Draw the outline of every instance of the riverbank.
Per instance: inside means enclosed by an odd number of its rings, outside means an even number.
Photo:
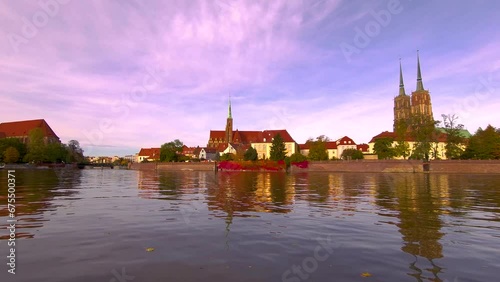
[[[315,172],[321,171],[328,172],[351,172],[374,173],[461,173],[471,173],[500,174],[500,160],[448,160],[430,161],[428,164],[428,171],[424,171],[424,162],[416,160],[358,160],[356,161],[315,161],[309,162],[307,168],[300,168],[292,165],[289,170],[291,173],[308,171]],[[204,171],[216,171],[216,163],[212,162],[203,162],[201,163],[135,163],[130,166],[130,169],[137,170],[166,170],[177,171],[181,170]]]
[[[300,168],[292,166],[290,169],[291,172],[317,171],[334,172],[348,172],[381,173],[470,173],[500,173],[500,160],[441,160],[431,161],[427,163],[417,160],[358,160],[356,161],[337,161],[309,162],[308,168]]]

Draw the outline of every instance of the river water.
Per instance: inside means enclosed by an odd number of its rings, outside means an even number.
[[[500,175],[309,173],[288,174],[280,172],[168,172],[117,170],[16,170],[16,275],[9,274],[7,264],[8,247],[7,172],[4,168],[0,173],[0,227],[1,281],[100,281],[104,282],[147,281],[458,281],[497,281],[500,269]]]

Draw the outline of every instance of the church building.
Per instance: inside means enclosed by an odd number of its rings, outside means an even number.
[[[247,131],[233,130],[233,121],[231,105],[231,101],[229,99],[228,112],[228,116],[226,122],[225,130],[211,130],[208,142],[206,147],[216,149],[220,154],[227,153],[236,153],[239,151],[244,151],[250,147],[250,146],[256,149],[259,158],[264,159],[269,158],[273,139],[279,133],[284,142],[288,156],[289,156],[298,151],[298,145],[290,135],[286,129],[274,130],[252,131]]]

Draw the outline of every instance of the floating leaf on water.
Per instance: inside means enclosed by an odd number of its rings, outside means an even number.
[[[146,248],[147,253],[148,252],[150,252],[154,251],[154,248],[150,247],[151,248]]]
[[[371,273],[365,272],[360,275],[363,277],[370,277],[373,275]]]

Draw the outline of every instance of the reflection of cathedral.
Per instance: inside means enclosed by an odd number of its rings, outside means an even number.
[[[441,268],[437,264],[435,260],[443,257],[443,247],[440,242],[444,234],[441,230],[443,226],[440,216],[443,214],[443,206],[447,204],[447,200],[449,196],[449,191],[447,175],[423,175],[405,174],[403,175],[385,175],[378,188],[377,200],[377,204],[384,208],[398,212],[399,223],[397,225],[401,234],[403,241],[402,251],[414,256],[415,260],[409,263],[409,267],[412,272],[408,274],[413,276],[419,281],[428,279],[432,281],[441,281],[438,276],[441,272]],[[397,201],[387,201],[387,199],[396,199]]]

